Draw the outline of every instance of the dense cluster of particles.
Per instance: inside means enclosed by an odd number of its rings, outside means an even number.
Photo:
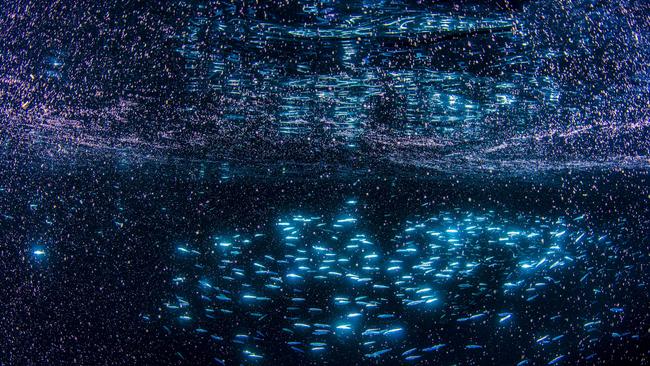
[[[630,296],[646,288],[646,279],[631,259],[648,255],[642,251],[626,252],[616,238],[593,231],[581,223],[585,215],[555,218],[490,211],[471,212],[457,209],[407,220],[400,233],[386,243],[378,243],[356,218],[358,202],[349,200],[340,214],[328,218],[320,215],[295,214],[282,217],[266,232],[213,236],[209,243],[179,243],[174,249],[177,275],[171,279],[176,292],[162,304],[159,313],[144,315],[144,319],[172,337],[209,340],[216,364],[236,362],[273,364],[281,360],[295,364],[325,364],[338,360],[358,363],[372,360],[387,362],[482,362],[502,364],[557,364],[561,362],[596,361],[607,351],[601,345],[639,343],[644,329],[626,320],[637,303]],[[180,349],[177,357],[189,357]]]
[[[190,0],[156,1],[4,0],[0,2],[0,365],[439,365],[491,365],[650,364],[650,295],[647,284],[650,246],[650,0]]]
[[[587,0],[566,2],[557,0],[537,1],[313,1],[301,0],[256,2],[209,0],[190,0],[167,5],[135,4],[130,5],[34,4],[16,1],[3,9],[0,61],[0,108],[7,144],[49,157],[122,154],[158,160],[181,158],[212,160],[223,158],[260,162],[334,163],[340,159],[389,162],[398,166],[429,166],[509,169],[514,164],[520,169],[589,166],[647,167],[649,30],[648,3],[636,0],[612,3]],[[534,159],[528,166],[519,162]]]

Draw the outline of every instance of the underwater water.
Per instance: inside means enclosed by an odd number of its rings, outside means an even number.
[[[648,292],[650,241],[650,5],[644,1],[542,0],[448,1],[374,0],[205,1],[84,3],[15,0],[0,7],[0,365],[108,364],[175,365],[477,364],[496,365],[650,364],[650,296]]]

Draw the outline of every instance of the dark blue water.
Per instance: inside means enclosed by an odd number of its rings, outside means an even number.
[[[650,213],[648,171],[648,78],[650,10],[644,1],[292,1],[197,1],[94,4],[9,1],[0,8],[0,342],[0,365],[95,364],[259,364],[484,364],[489,365],[648,364],[650,315],[647,284]]]
[[[406,362],[404,352],[423,357],[409,362],[513,364],[527,358],[531,363],[546,363],[559,356],[569,363],[643,362],[647,355],[648,299],[647,295],[648,183],[644,173],[616,172],[575,172],[535,179],[445,177],[419,178],[404,173],[378,179],[370,174],[314,178],[303,178],[289,173],[284,177],[224,175],[220,166],[132,166],[120,169],[108,165],[97,167],[23,167],[4,179],[1,193],[4,291],[7,300],[3,309],[3,359],[9,364],[36,363],[200,364],[216,362],[212,358],[238,363]],[[331,332],[313,336],[314,324],[331,325]],[[335,256],[336,261],[326,266],[320,250]],[[375,359],[365,356],[389,347],[391,351]],[[381,335],[382,330],[403,329],[394,336]],[[369,329],[381,332],[373,337],[361,334]],[[437,351],[421,351],[439,344],[446,345]],[[337,297],[352,302],[337,305]],[[264,358],[253,360],[246,351]],[[297,230],[285,231],[284,222]],[[348,323],[352,329],[336,329]],[[360,318],[346,318],[358,312]],[[294,304],[292,298],[306,299]]]

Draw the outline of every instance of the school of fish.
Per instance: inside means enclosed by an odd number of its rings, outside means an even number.
[[[215,344],[214,363],[221,364],[243,362],[271,364],[279,356],[298,364],[320,364],[342,357],[349,362],[412,363],[427,361],[499,360],[506,349],[513,364],[559,364],[566,360],[596,360],[603,351],[596,346],[603,340],[640,342],[641,324],[626,322],[635,303],[615,289],[626,285],[634,291],[643,290],[647,284],[635,265],[626,262],[614,237],[592,231],[583,224],[586,215],[556,218],[482,210],[476,212],[454,209],[412,218],[387,243],[379,243],[365,231],[359,216],[364,206],[352,198],[344,204],[338,216],[291,214],[279,219],[269,231],[214,236],[206,245],[183,243],[174,248],[178,274],[170,280],[176,293],[164,302],[159,314],[143,317],[172,337],[182,334],[208,339]],[[641,251],[630,256],[645,257]]]

